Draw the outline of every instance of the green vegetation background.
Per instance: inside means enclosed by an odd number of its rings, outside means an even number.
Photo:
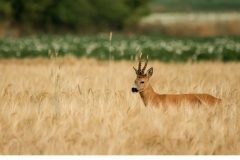
[[[141,0],[119,0],[115,1],[111,0],[42,0],[38,1],[32,0],[0,0],[0,23],[10,23],[12,27],[18,28],[21,32],[20,37],[8,37],[0,38],[0,58],[8,58],[15,57],[19,58],[43,56],[47,57],[53,54],[57,51],[60,56],[69,55],[69,54],[77,56],[94,57],[102,60],[109,59],[109,53],[111,50],[112,58],[116,60],[125,59],[134,59],[139,52],[149,55],[150,59],[156,59],[167,62],[179,62],[191,60],[209,60],[240,61],[240,37],[210,37],[206,38],[200,37],[170,37],[167,35],[146,35],[144,36],[138,35],[135,29],[138,22],[141,17],[148,15],[152,12],[195,12],[202,11],[206,12],[211,11],[217,12],[226,11],[232,11],[236,12],[240,11],[240,0]],[[110,30],[114,33],[110,45],[109,36]],[[106,33],[104,34],[96,34],[98,33]]]
[[[212,11],[216,12],[229,11],[240,11],[240,1],[238,0],[152,0],[150,4],[151,6],[152,7],[156,9],[155,11],[164,12],[172,12],[177,11],[175,12],[184,11],[190,12],[192,11],[196,12],[197,11],[207,11],[205,12]]]
[[[82,33],[86,32],[90,33],[94,33],[97,31],[102,31],[110,29],[115,30],[123,30],[124,27],[132,25],[138,21],[141,16],[151,13],[147,4],[151,1],[149,0],[90,0],[38,0],[40,1],[32,0],[0,0],[0,21],[9,21],[18,27],[24,32],[28,32],[33,29],[35,30],[33,31],[62,33],[65,30],[73,32],[78,32]]]

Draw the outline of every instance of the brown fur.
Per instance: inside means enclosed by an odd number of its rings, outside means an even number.
[[[148,58],[143,69],[141,69],[141,56],[140,54],[139,61],[138,70],[133,67],[135,71],[137,76],[134,87],[132,89],[133,92],[139,92],[142,99],[145,105],[146,106],[150,104],[150,103],[156,107],[161,105],[165,106],[169,104],[173,104],[175,105],[180,104],[184,102],[189,103],[192,105],[198,105],[196,106],[203,105],[209,105],[213,106],[221,103],[221,99],[215,98],[214,96],[207,94],[194,94],[196,93],[190,94],[157,94],[153,89],[150,83],[149,84],[149,79],[152,75],[153,73],[153,69],[152,67],[148,70],[146,74],[144,74],[144,70],[146,69]]]
[[[213,106],[221,103],[221,99],[215,98],[214,96],[207,94],[157,94],[153,89],[151,85],[149,84],[147,88],[144,91],[140,92],[140,95],[145,105],[146,106],[151,103],[153,105],[157,107],[161,105],[165,106],[169,104],[173,104],[175,105],[179,104],[183,102],[189,103],[193,105],[208,105]]]

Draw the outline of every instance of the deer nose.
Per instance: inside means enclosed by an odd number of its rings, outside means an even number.
[[[134,88],[133,86],[132,90],[133,94],[135,92],[138,92],[137,88]]]

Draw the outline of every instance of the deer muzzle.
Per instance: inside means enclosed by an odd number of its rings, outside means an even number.
[[[132,90],[133,94],[135,92],[138,92],[137,88],[133,87]]]

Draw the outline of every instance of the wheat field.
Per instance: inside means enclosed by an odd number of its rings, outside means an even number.
[[[179,106],[169,106],[165,109],[161,108],[145,107],[139,95],[131,93],[131,88],[136,77],[133,66],[137,67],[137,61],[110,61],[99,61],[92,59],[68,57],[60,57],[49,59],[40,58],[30,59],[0,59],[0,154],[5,155],[111,155],[190,155],[240,154],[240,123],[238,119],[240,115],[240,104],[239,100],[240,94],[240,63],[233,62],[229,63],[215,62],[209,62],[168,64],[157,61],[148,62],[148,68],[152,66],[154,70],[150,81],[155,91],[159,93],[208,93],[223,100],[223,105],[214,107],[206,106],[198,108],[183,104]]]

